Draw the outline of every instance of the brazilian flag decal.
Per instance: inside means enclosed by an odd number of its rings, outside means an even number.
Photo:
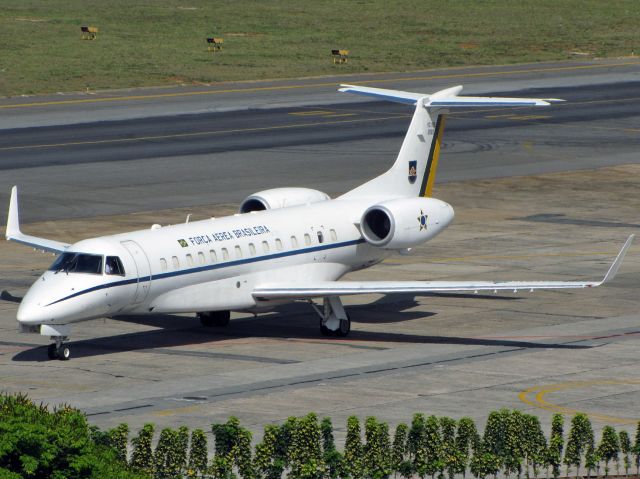
[[[178,242],[180,245],[180,246],[184,248],[184,247],[188,247],[188,242],[183,239],[179,239]]]

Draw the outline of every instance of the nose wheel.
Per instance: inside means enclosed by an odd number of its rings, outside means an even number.
[[[62,342],[67,338],[63,337],[54,337],[55,343],[50,344],[48,348],[47,352],[49,359],[69,360],[70,356],[70,347]]]
[[[230,311],[216,311],[212,312],[202,312],[197,314],[200,320],[202,325],[206,327],[224,327],[228,326],[230,319]]]

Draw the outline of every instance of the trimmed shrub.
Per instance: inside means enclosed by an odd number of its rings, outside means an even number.
[[[372,479],[387,479],[391,473],[391,448],[387,423],[378,422],[375,417],[367,417],[365,424],[365,432],[366,444],[364,450],[364,466],[365,476]]]
[[[153,455],[152,444],[154,432],[154,424],[145,424],[139,432],[137,437],[132,440],[133,450],[131,460],[131,465],[132,469],[150,474],[153,472]]]
[[[618,436],[612,426],[605,426],[602,431],[601,441],[598,447],[598,455],[605,463],[605,477],[607,477],[609,472],[609,463],[613,460],[617,462],[619,457],[620,447]]]
[[[207,473],[208,457],[208,442],[204,432],[202,429],[195,429],[191,434],[191,438],[190,445],[187,472],[188,477],[202,477]]]
[[[280,479],[285,468],[283,459],[277,455],[278,437],[280,428],[275,425],[265,425],[264,430],[263,441],[256,445],[254,460],[254,470],[257,476],[267,479]]]
[[[548,467],[551,467],[552,471],[552,476],[554,479],[558,479],[560,472],[560,468],[563,450],[564,448],[564,419],[562,415],[556,412],[552,417],[552,428],[547,453],[547,461]]]
[[[406,457],[408,450],[407,451],[408,426],[403,423],[397,425],[395,430],[392,448],[391,463],[392,470],[404,477],[409,477],[411,473],[411,464]]]
[[[347,432],[345,442],[344,456],[342,468],[346,477],[353,479],[362,479],[364,475],[363,472],[363,464],[362,457],[363,451],[361,435],[361,430],[359,420],[356,416],[350,416],[347,420]]]
[[[315,413],[309,413],[309,414],[297,420],[296,425],[292,432],[292,439],[289,456],[290,460],[290,472],[288,476],[292,479],[321,479],[324,475],[326,469],[323,458],[321,442],[321,434],[318,419]]]

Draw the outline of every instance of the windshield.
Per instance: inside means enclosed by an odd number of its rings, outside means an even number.
[[[48,270],[58,272],[63,271],[67,273],[77,273],[102,274],[102,267],[103,255],[97,255],[79,253],[67,252],[60,255],[54,262]]]

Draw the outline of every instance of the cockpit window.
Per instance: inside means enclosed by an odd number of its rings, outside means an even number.
[[[124,276],[125,272],[121,261],[119,257],[113,256],[107,256],[105,262],[105,274],[110,275],[117,275]]]
[[[67,252],[60,255],[54,262],[49,269],[50,271],[72,273],[102,274],[103,255],[97,255],[69,252]]]

